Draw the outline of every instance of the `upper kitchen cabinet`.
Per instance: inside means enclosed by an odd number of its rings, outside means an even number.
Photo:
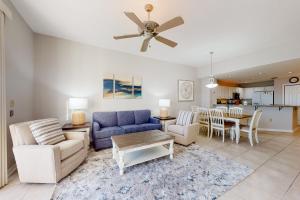
[[[243,88],[243,98],[246,99],[252,99],[254,91],[255,91],[254,88]]]
[[[256,87],[254,88],[254,92],[269,92],[274,91],[274,87],[272,86],[269,86],[265,87]]]

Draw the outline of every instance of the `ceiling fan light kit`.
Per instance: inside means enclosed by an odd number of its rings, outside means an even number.
[[[126,16],[138,26],[139,33],[138,34],[134,34],[119,36],[114,36],[113,38],[117,40],[122,39],[145,36],[140,52],[146,52],[149,46],[150,40],[153,38],[162,43],[173,48],[177,46],[177,43],[161,36],[159,36],[160,33],[181,25],[185,23],[182,17],[176,17],[161,25],[160,25],[156,22],[150,20],[150,14],[153,10],[154,8],[152,4],[146,4],[145,6],[145,10],[148,14],[148,20],[143,22],[132,12],[124,12]]]

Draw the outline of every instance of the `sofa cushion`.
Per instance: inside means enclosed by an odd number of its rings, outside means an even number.
[[[130,133],[139,132],[143,130],[142,127],[141,127],[138,125],[132,124],[134,125],[125,125],[120,127],[123,129],[124,129],[125,133]]]
[[[60,142],[65,140],[65,137],[62,131],[62,128],[58,120],[53,118],[48,118],[50,119],[44,119],[35,121],[29,126],[32,133],[37,143],[41,145],[51,145],[56,144]]]
[[[184,135],[184,133],[185,127],[180,125],[169,125],[167,129],[168,129],[169,132],[172,132],[180,135]]]
[[[81,149],[83,149],[84,145],[83,140],[65,140],[55,145],[55,146],[59,146],[61,154],[61,160],[63,160],[71,156],[76,153]]]
[[[142,131],[157,130],[161,129],[161,124],[154,124],[150,123],[147,123],[139,125],[141,127]]]
[[[122,126],[127,125],[135,124],[134,112],[132,111],[119,111],[118,113],[117,111],[118,125],[118,126]]]
[[[101,138],[105,138],[110,137],[116,135],[121,135],[125,133],[124,129],[120,128],[122,127],[115,126],[113,127],[106,127],[99,130],[101,131],[94,131],[94,137],[98,139]]]
[[[135,112],[134,110],[135,124],[141,124],[148,123],[149,121],[149,119],[151,115],[151,111],[149,110],[136,110]]]
[[[93,121],[95,121],[99,123],[101,128],[106,127],[113,127],[118,125],[117,114],[117,112],[96,112],[94,113],[93,114]]]
[[[177,119],[176,124],[179,125],[185,126],[190,125],[193,119],[193,112],[189,111],[180,111]]]

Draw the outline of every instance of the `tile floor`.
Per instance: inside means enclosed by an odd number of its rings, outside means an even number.
[[[300,199],[300,130],[293,134],[283,133],[259,132],[260,144],[255,144],[253,148],[249,144],[246,136],[242,136],[240,144],[236,144],[227,138],[226,142],[222,144],[221,137],[214,136],[210,141],[206,136],[202,135],[198,137],[197,143],[207,149],[249,166],[255,170],[253,173],[218,199],[223,200],[296,200]],[[49,200],[55,188],[55,184],[20,184],[18,180],[17,173],[10,178],[10,182],[7,186],[0,190],[0,199],[7,200]]]

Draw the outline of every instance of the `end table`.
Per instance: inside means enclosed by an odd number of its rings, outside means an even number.
[[[89,142],[90,140],[91,124],[92,123],[88,122],[84,123],[86,124],[78,125],[74,125],[70,123],[64,124],[62,128],[63,131],[81,132],[86,132],[88,135]]]
[[[176,119],[176,117],[172,117],[170,116],[166,117],[154,116],[154,118],[159,119],[161,122],[162,126],[162,130],[165,131],[166,130],[165,123],[167,121]]]

